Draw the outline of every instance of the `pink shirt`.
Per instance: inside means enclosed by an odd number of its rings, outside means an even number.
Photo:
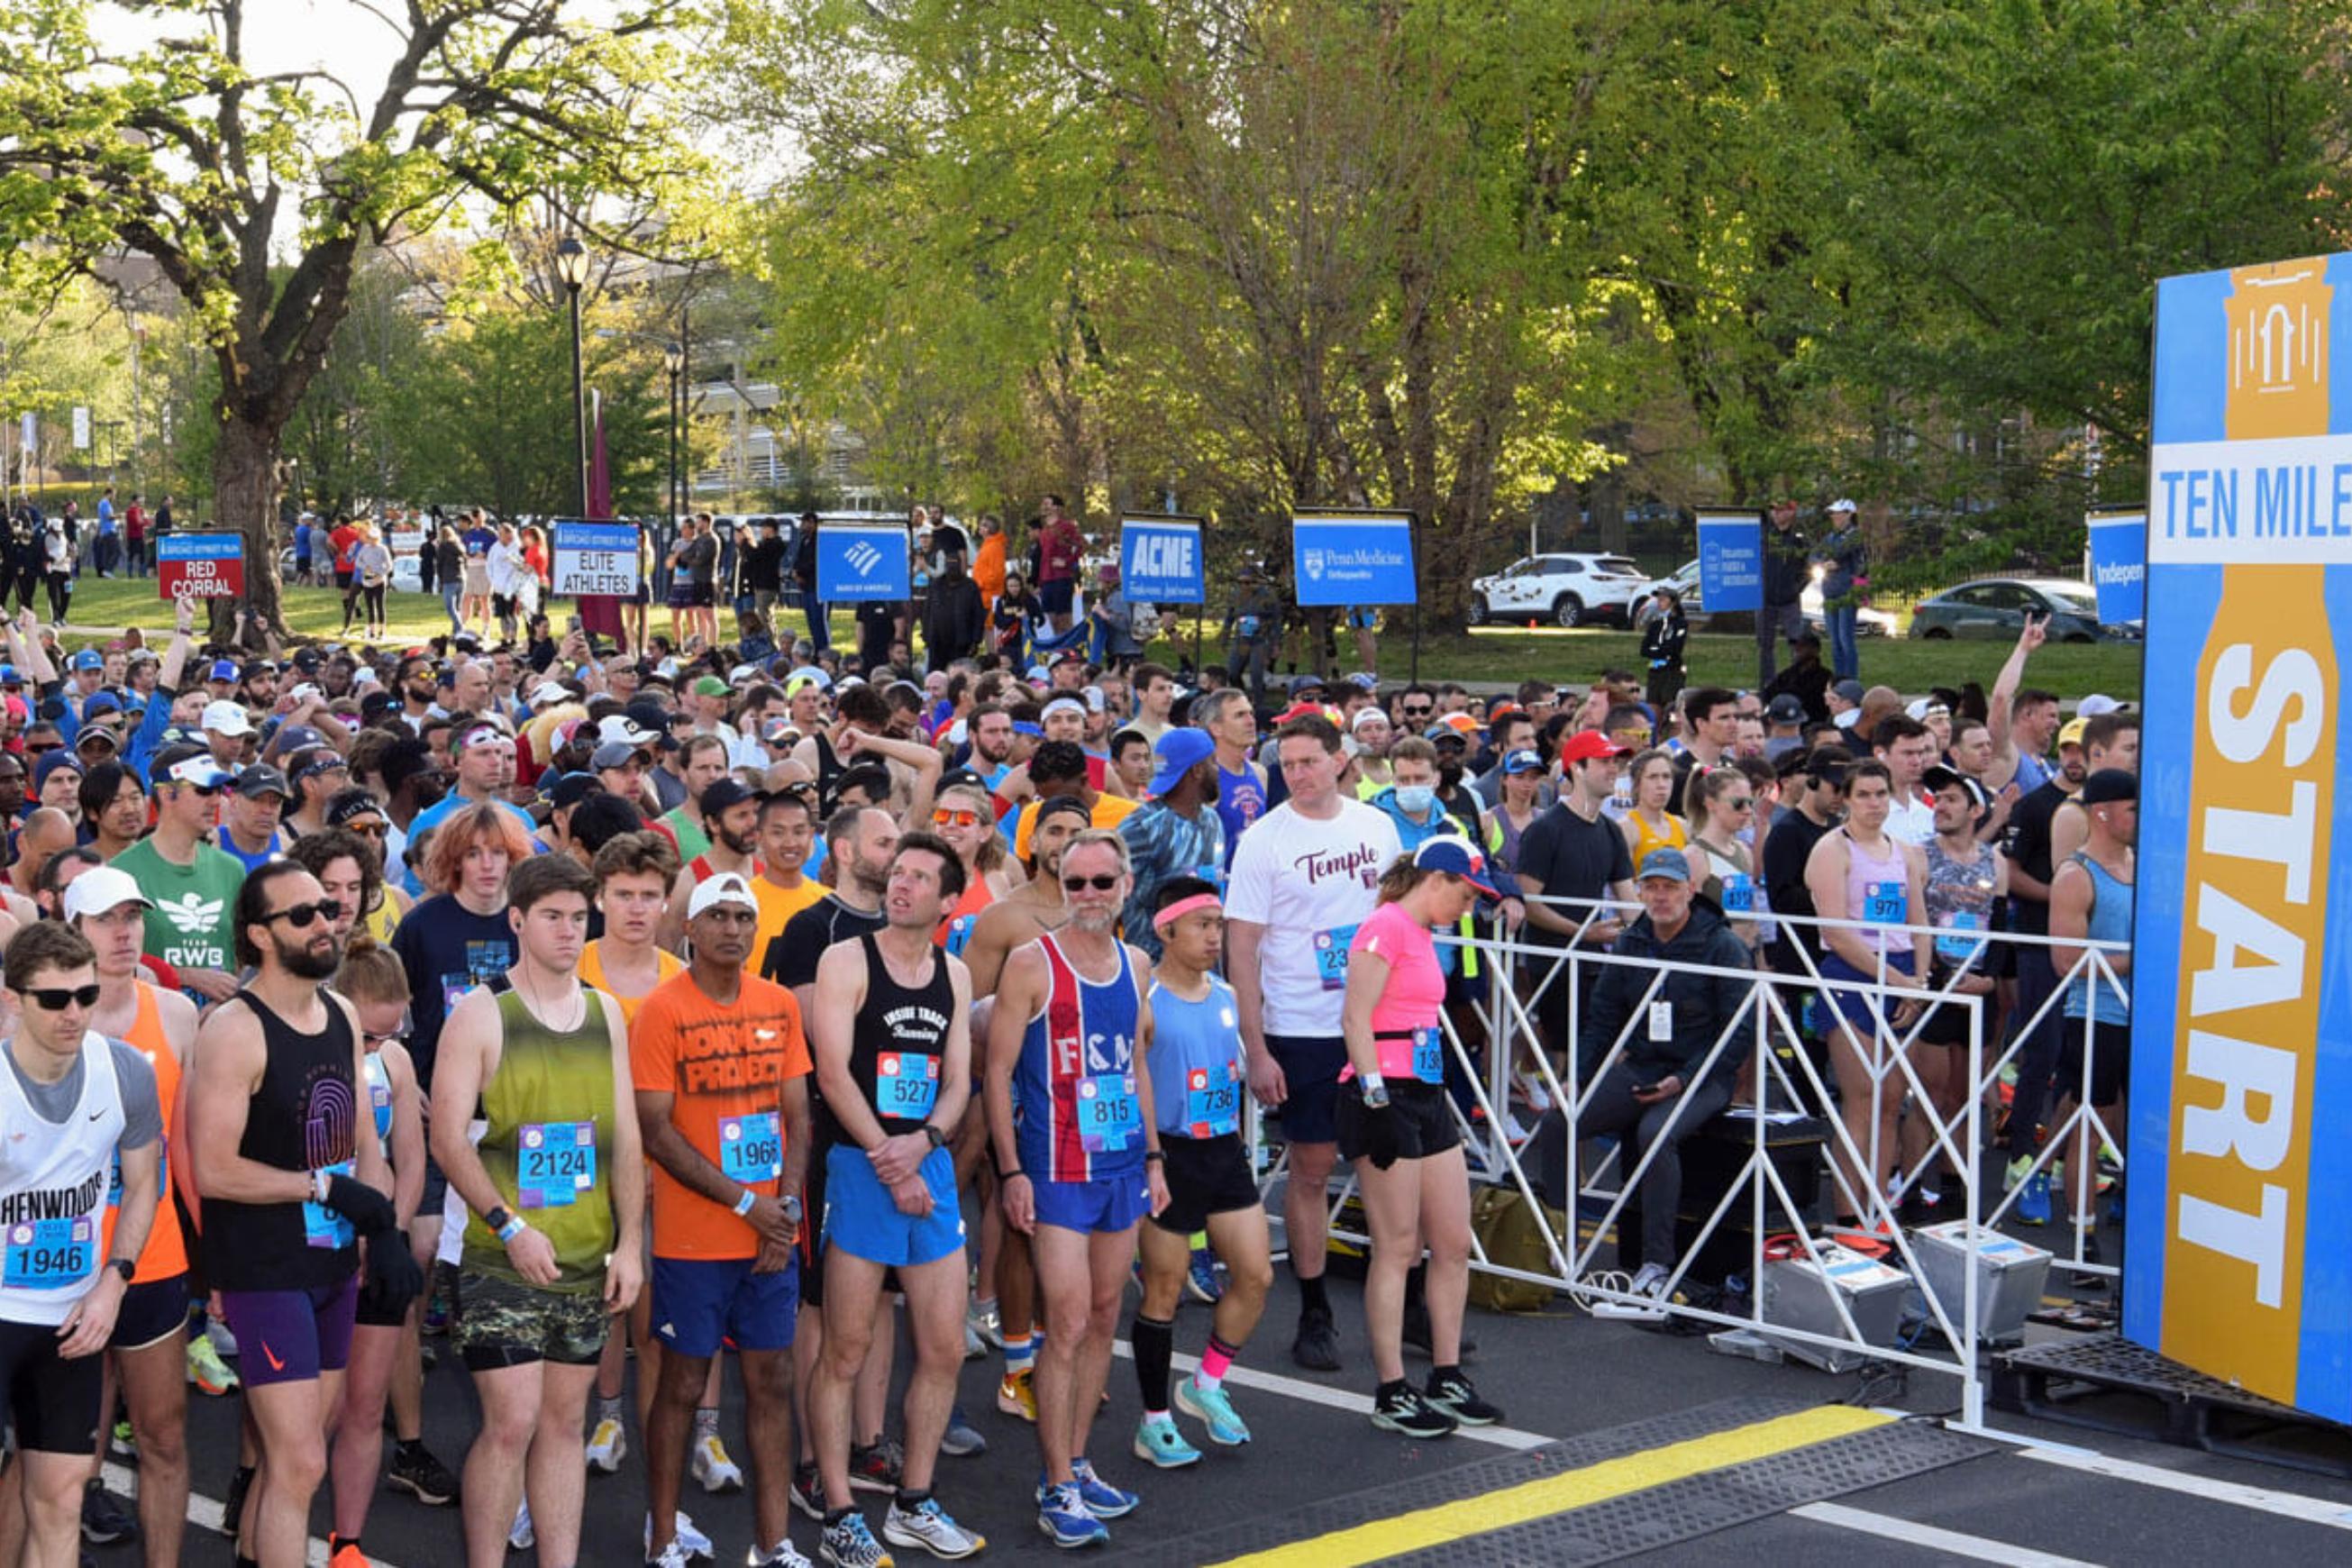
[[[1381,959],[1389,967],[1389,976],[1371,1015],[1372,1029],[1380,1037],[1376,1042],[1382,1077],[1420,1078],[1413,1069],[1415,1042],[1410,1037],[1413,1031],[1439,1029],[1446,986],[1431,930],[1410,918],[1400,902],[1383,903],[1360,925],[1350,943],[1350,953],[1364,952]]]

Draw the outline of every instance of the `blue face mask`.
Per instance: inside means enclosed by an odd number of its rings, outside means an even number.
[[[1418,816],[1427,813],[1435,805],[1436,792],[1433,785],[1397,785],[1396,790],[1397,803],[1401,809],[1409,814]]]

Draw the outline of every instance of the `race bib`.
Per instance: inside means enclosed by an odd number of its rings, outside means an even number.
[[[593,1121],[524,1124],[520,1131],[517,1163],[519,1206],[527,1209],[571,1206],[580,1194],[593,1190],[596,1178],[596,1143]]]
[[[1746,873],[1731,873],[1721,879],[1722,908],[1729,914],[1745,915],[1752,912],[1755,906],[1755,890],[1753,879]]]
[[[1239,1068],[1230,1063],[1220,1071],[1198,1067],[1187,1072],[1184,1121],[1187,1134],[1196,1139],[1219,1136],[1239,1130]]]
[[[1890,925],[1905,923],[1907,912],[1907,886],[1902,881],[1882,882],[1865,883],[1863,917],[1868,923]]]
[[[1132,1075],[1103,1074],[1081,1078],[1076,1084],[1076,1111],[1081,1148],[1089,1154],[1123,1152],[1132,1146],[1140,1131],[1139,1101]]]
[[[1412,1077],[1423,1083],[1438,1084],[1443,1082],[1444,1077],[1442,1033],[1437,1026],[1425,1026],[1413,1031],[1412,1061]]]
[[[1350,945],[1359,926],[1352,924],[1317,933],[1313,940],[1316,964],[1321,989],[1328,991],[1344,990],[1347,983]]]
[[[0,1284],[14,1289],[42,1290],[66,1289],[80,1284],[95,1270],[97,1226],[89,1216],[75,1218],[50,1218],[11,1225],[5,1232],[5,1257],[0,1258]]]
[[[940,1059],[933,1055],[908,1052],[884,1052],[877,1054],[876,1078],[876,1109],[882,1117],[918,1120],[927,1117],[936,1100],[940,1077]]]
[[[301,1206],[306,1245],[315,1248],[341,1249],[355,1245],[355,1232],[350,1220],[337,1212],[316,1201],[306,1201]],[[324,1173],[332,1176],[352,1176],[355,1171],[354,1162],[345,1161],[324,1168]]]
[[[782,1171],[781,1126],[778,1113],[772,1111],[719,1118],[720,1169],[728,1178],[746,1185],[780,1178]]]
[[[947,939],[943,946],[946,952],[952,955],[961,955],[968,945],[977,921],[976,914],[965,914],[953,917],[949,923]]]
[[[1260,626],[1260,617],[1254,616],[1244,616],[1237,618],[1237,631],[1243,637],[1255,637],[1258,633]]]
[[[1967,934],[1986,930],[1985,918],[1974,910],[1953,910],[1947,913],[1940,922],[1944,929],[1936,939],[1937,956],[1955,968],[1965,968],[1974,963],[1986,949],[1986,939]]]

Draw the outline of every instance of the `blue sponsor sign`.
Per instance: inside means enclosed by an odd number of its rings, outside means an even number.
[[[2140,622],[2145,613],[2146,543],[2147,514],[2136,511],[2128,514],[2105,514],[2088,519],[2091,578],[2096,596],[2098,618],[2105,624]]]
[[[552,526],[552,594],[568,596],[588,595],[629,596],[635,595],[640,580],[639,528],[636,524],[557,520]]]
[[[1202,529],[1199,521],[1169,518],[1128,517],[1121,524],[1121,589],[1129,603],[1198,605],[1206,602]]]
[[[1760,610],[1763,605],[1763,559],[1760,519],[1753,513],[1701,514],[1697,519],[1701,605],[1706,613]]]
[[[908,535],[903,526],[847,525],[824,521],[817,532],[817,597],[823,602],[910,599],[912,593]]]
[[[1419,595],[1412,519],[1409,514],[1339,515],[1319,514],[1294,519],[1294,577],[1297,603],[1302,606],[1390,605],[1416,603]]]

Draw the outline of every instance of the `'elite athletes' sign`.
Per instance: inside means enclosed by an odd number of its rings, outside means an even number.
[[[566,596],[598,595],[634,596],[640,581],[639,528],[636,524],[557,520],[552,526],[552,594]]]
[[[2146,526],[2146,691],[2158,695],[2144,740],[2133,976],[2126,1333],[2173,1360],[2338,1422],[2352,1419],[2352,856],[2333,828],[2352,818],[2352,779],[2339,658],[2352,645],[2352,256],[2336,255],[2168,279],[2158,284],[2149,508]]]
[[[1405,605],[1416,602],[1419,596],[1412,521],[1411,513],[1324,513],[1298,514],[1294,521],[1294,577],[1297,603],[1303,606]]]
[[[238,533],[174,533],[157,539],[157,579],[161,597],[166,601],[195,597],[240,598],[245,593],[245,541]]]
[[[1121,589],[1129,603],[1198,605],[1205,603],[1205,573],[1201,524],[1197,520],[1170,516],[1127,516],[1121,522]]]

